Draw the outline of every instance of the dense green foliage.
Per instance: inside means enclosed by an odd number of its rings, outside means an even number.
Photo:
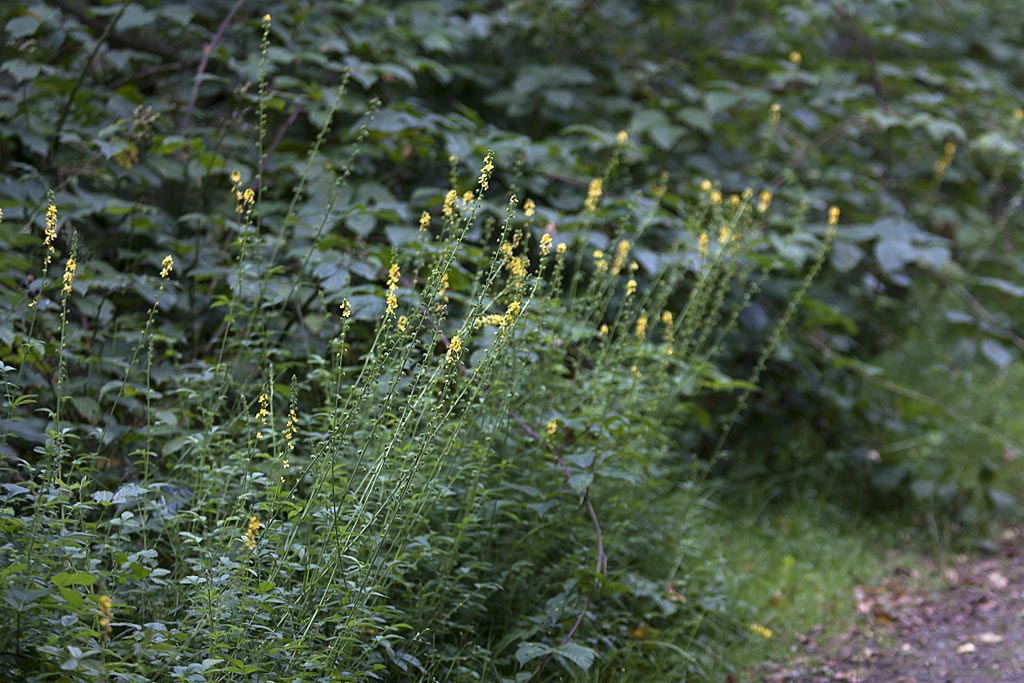
[[[1020,203],[1024,197],[1024,9],[1016,2],[623,2],[576,0],[493,2],[84,3],[57,1],[0,8],[0,248],[0,361],[2,365],[0,561],[0,672],[37,681],[56,674],[81,680],[624,680],[694,680],[731,668],[722,653],[766,617],[734,591],[736,569],[720,563],[706,484],[728,495],[823,497],[883,513],[901,506],[971,524],[1014,511],[1024,424],[1007,395],[1021,375]],[[829,206],[843,209],[834,241]]]

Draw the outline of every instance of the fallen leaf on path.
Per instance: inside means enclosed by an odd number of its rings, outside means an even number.
[[[1005,639],[1003,636],[992,632],[984,632],[986,633],[978,634],[977,639],[981,642],[987,644],[996,644],[1001,642]]]
[[[971,642],[966,642],[958,646],[956,650],[958,654],[967,654],[976,652],[976,646]]]
[[[993,571],[988,574],[988,580],[992,587],[1000,590],[1004,589],[1009,585],[1009,581],[1005,575],[998,571]]]

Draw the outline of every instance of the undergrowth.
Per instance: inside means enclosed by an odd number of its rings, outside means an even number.
[[[350,254],[366,285],[329,277],[333,220],[344,211],[348,176],[366,128],[355,137],[352,160],[323,168],[317,152],[331,125],[328,116],[287,201],[265,199],[263,178],[266,92],[259,82],[257,170],[227,174],[233,207],[222,221],[220,253],[167,254],[146,278],[145,311],[133,320],[108,319],[90,295],[89,238],[61,219],[57,193],[24,227],[42,226],[42,245],[24,243],[38,258],[13,335],[3,350],[5,468],[0,523],[3,670],[19,680],[137,681],[306,680],[622,680],[623,675],[697,677],[725,667],[721,647],[750,637],[750,617],[731,597],[729,574],[705,529],[707,464],[670,438],[681,427],[728,432],[823,260],[839,217],[835,207],[824,216],[816,254],[805,266],[745,378],[730,378],[715,364],[719,349],[775,264],[762,250],[770,192],[730,194],[704,180],[694,205],[662,211],[667,178],[655,180],[645,195],[609,196],[627,135],[618,135],[602,177],[590,179],[572,225],[554,226],[530,197],[519,197],[514,166],[504,180],[508,201],[491,199],[499,161],[488,151],[471,183],[460,178],[453,158],[449,190],[425,211],[386,258],[357,248]],[[205,311],[193,311],[199,343],[164,319],[167,301],[185,295],[180,278],[210,279],[213,261],[230,265]],[[332,187],[320,216],[297,215],[298,200],[311,183]],[[733,395],[731,412],[709,417],[697,400],[711,392]],[[653,224],[673,240],[653,259],[641,244]],[[112,372],[121,378],[97,385],[91,378]],[[270,17],[263,21],[266,56]]]

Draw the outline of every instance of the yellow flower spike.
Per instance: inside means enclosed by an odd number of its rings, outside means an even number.
[[[419,231],[423,232],[427,230],[430,226],[431,218],[429,212],[425,211],[421,214],[419,221]]]
[[[699,239],[698,247],[698,251],[701,257],[706,257],[708,249],[708,244],[709,240],[707,232],[702,232]]]
[[[718,241],[719,245],[723,246],[732,240],[732,231],[729,225],[723,225],[719,232]]]
[[[523,210],[524,214],[527,218],[533,217],[535,213],[536,206],[535,202],[531,199],[527,199],[524,204]]]
[[[637,320],[636,325],[634,330],[634,334],[638,340],[642,341],[646,338],[646,334],[648,323],[648,317],[645,313],[641,313]]]
[[[258,532],[261,530],[262,526],[258,516],[252,515],[249,519],[246,530],[244,543],[246,548],[250,550],[254,550],[256,546],[257,536]]]
[[[546,254],[551,251],[552,241],[551,235],[548,233],[546,233],[541,236],[539,245],[542,252]]]
[[[408,321],[408,317],[404,315],[399,317],[397,323],[397,327],[399,331],[404,333],[407,329]]]
[[[450,341],[446,357],[446,362],[453,364],[457,362],[460,353],[462,349],[462,341],[458,335],[453,335]]]
[[[831,206],[828,212],[828,226],[836,226],[838,223],[840,215],[840,209],[836,206]]]
[[[400,268],[397,263],[392,263],[389,269],[387,284],[389,288],[396,288],[401,278]]]
[[[773,638],[773,631],[770,629],[760,624],[756,623],[752,623],[750,626],[750,630],[763,638],[768,639]]]
[[[62,280],[63,281],[62,292],[63,295],[68,295],[71,293],[74,279],[77,267],[77,262],[75,256],[70,256],[67,260]]]
[[[616,251],[615,256],[611,270],[611,275],[618,275],[625,264],[630,248],[630,242],[624,239],[619,241],[616,247]]]
[[[450,218],[454,215],[455,206],[458,196],[456,191],[452,188],[446,195],[443,206],[443,214],[445,218]]]
[[[552,420],[547,424],[546,432],[548,436],[553,436],[556,432],[558,428],[557,421]]]
[[[172,271],[174,266],[174,261],[172,255],[167,255],[162,261],[162,268],[160,272],[160,276],[162,279],[166,279]]]
[[[596,211],[598,203],[603,193],[603,180],[600,178],[595,178],[590,182],[584,207],[587,212],[592,213]]]
[[[388,294],[386,297],[386,308],[385,315],[392,315],[397,308],[398,303],[397,298],[394,294]]]
[[[673,315],[671,311],[665,310],[661,315],[661,321],[663,325],[667,327],[673,325]]]
[[[352,314],[351,304],[348,299],[344,299],[339,306],[341,318],[345,319],[350,318]]]
[[[100,629],[104,637],[109,638],[111,634],[111,622],[113,615],[112,601],[109,595],[104,594],[99,597],[98,602],[98,608],[101,615],[99,622]]]
[[[489,188],[489,181],[493,173],[494,167],[493,162],[494,156],[493,152],[489,151],[484,158],[484,164],[481,170],[478,180],[478,184],[481,190],[481,193],[486,192]]]

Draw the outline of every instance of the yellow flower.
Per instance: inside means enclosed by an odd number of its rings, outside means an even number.
[[[617,143],[621,145],[625,144],[628,140],[628,131],[622,130],[617,133],[616,139]]]
[[[474,193],[471,191],[466,191],[463,195],[462,199],[464,204],[468,205],[474,202]]]
[[[722,193],[717,190],[713,190],[710,195],[711,202],[716,205],[721,204],[722,200]]]
[[[556,254],[560,255],[565,253],[567,249],[567,247],[566,243],[562,242],[557,245],[556,250]]]
[[[171,255],[167,255],[162,261],[162,268],[160,272],[160,277],[165,279],[169,276],[173,269],[174,263],[173,257]]]
[[[462,349],[462,341],[458,335],[454,335],[451,339],[447,353],[446,362],[451,363],[457,362],[459,354]]]
[[[637,365],[632,365],[630,369],[632,375],[636,378],[641,378],[642,374]]]
[[[246,530],[244,543],[247,549],[252,550],[255,548],[256,544],[257,535],[262,526],[258,517],[254,515],[249,518]]]
[[[554,435],[558,428],[557,422],[553,420],[548,423],[546,431],[548,436]]]
[[[420,232],[425,231],[429,228],[431,219],[429,212],[423,211],[420,217],[419,222],[419,228]]]
[[[637,320],[634,333],[638,340],[642,341],[645,339],[648,322],[647,314],[641,313]]]
[[[348,299],[346,297],[339,306],[340,312],[341,317],[345,319],[351,317],[352,312],[351,305]]]
[[[626,283],[625,293],[627,297],[632,296],[636,291],[637,287],[637,283],[635,279],[631,279]]]
[[[540,247],[543,253],[549,253],[551,249],[552,241],[551,235],[548,233],[546,233],[541,236],[540,241]]]
[[[794,50],[789,53],[788,58],[791,63],[799,65],[802,61],[802,56],[800,52]]]
[[[778,124],[781,117],[781,105],[777,103],[773,103],[770,107],[770,113],[771,123],[774,125]]]
[[[484,159],[484,164],[481,170],[478,182],[482,192],[486,192],[489,188],[489,181],[494,169],[493,161],[494,157],[493,152],[489,151]]]
[[[740,196],[737,194],[731,194],[729,197],[729,201],[730,205],[735,206],[739,205],[740,201]]]
[[[400,268],[397,263],[392,263],[389,269],[387,284],[389,289],[397,287],[401,277]]]
[[[760,624],[756,623],[752,623],[750,626],[750,630],[765,639],[769,639],[773,637],[773,631],[770,629]]]
[[[400,332],[405,332],[407,328],[408,322],[408,317],[403,315],[399,317],[397,323],[397,327]]]
[[[71,293],[77,265],[75,257],[71,256],[67,260],[63,277],[63,281],[62,294],[67,295]]]
[[[618,275],[621,271],[624,265],[630,249],[630,242],[624,239],[619,241],[616,248],[616,252],[611,271],[612,275]]]
[[[719,245],[724,245],[731,241],[732,237],[732,232],[730,226],[726,225],[723,225],[720,230],[718,240]]]
[[[451,218],[454,213],[455,204],[457,200],[457,192],[453,189],[446,194],[443,207],[443,214],[445,218]]]
[[[99,625],[103,635],[108,638],[111,633],[111,621],[113,616],[112,601],[109,595],[104,594],[99,597],[98,602],[98,606],[101,616],[99,620]]]
[[[667,310],[662,313],[661,317],[661,321],[663,325],[667,326],[671,326],[673,323],[673,313]]]
[[[449,287],[449,276],[448,272],[444,272],[442,276],[438,293],[438,295],[442,297],[445,296],[446,292]]]
[[[517,315],[521,313],[521,302],[517,300],[510,303],[507,310],[508,315]]]
[[[952,157],[956,153],[957,147],[955,143],[951,141],[947,141],[943,147],[943,151],[946,157]]]
[[[268,13],[263,16],[263,21],[266,25],[271,23],[271,15]]]
[[[828,225],[833,226],[837,225],[840,215],[840,209],[835,206],[831,206],[828,212]]]
[[[760,213],[765,213],[768,209],[770,207],[773,197],[771,192],[767,190],[763,190],[759,195],[757,210]]]
[[[393,293],[389,293],[386,297],[386,315],[392,315],[397,308],[398,303],[397,298]]]
[[[52,254],[56,251],[53,244],[57,236],[57,224],[58,212],[51,193],[46,212],[46,226],[44,234],[44,245],[47,249],[47,253],[45,257],[44,270],[49,266]]]
[[[234,170],[230,175],[230,180],[234,186],[238,186],[241,182],[241,175],[238,170]]]
[[[527,218],[534,216],[536,207],[535,202],[531,199],[527,199],[523,206],[524,214]]]
[[[706,232],[702,232],[699,239],[698,250],[701,257],[705,257],[707,255],[708,247],[708,236]]]
[[[587,195],[584,206],[586,211],[592,213],[596,211],[597,205],[603,193],[603,182],[601,178],[595,178],[589,183]]]
[[[609,333],[609,328],[607,324],[602,324],[599,328],[599,333],[601,336],[605,336]]]
[[[705,192],[710,192],[713,186],[710,180],[705,179],[700,182],[700,189]]]

